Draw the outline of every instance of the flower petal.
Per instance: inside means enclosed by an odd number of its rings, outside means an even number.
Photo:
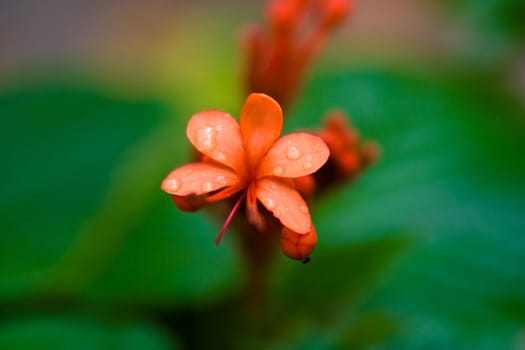
[[[243,147],[239,124],[232,116],[224,112],[214,110],[210,110],[195,114],[191,117],[186,130],[187,137],[197,150],[202,153],[220,163],[228,166],[242,173],[245,162],[245,153]]]
[[[256,166],[281,133],[283,120],[282,111],[278,103],[273,99],[267,95],[258,93],[252,93],[247,99],[241,111],[240,125],[244,148],[246,151],[249,160],[252,166]]]
[[[317,237],[315,229],[312,224],[311,231],[306,234],[299,234],[293,231],[286,227],[283,227],[280,238],[281,247],[284,254],[289,257],[296,260],[303,260],[309,257],[315,247],[317,243]]]
[[[172,171],[163,181],[160,188],[171,195],[184,196],[194,194],[198,195],[215,191],[225,187],[234,185],[239,182],[239,177],[231,169],[213,164],[200,162],[187,164]]]
[[[192,212],[199,210],[205,203],[205,195],[201,195],[189,194],[191,195],[183,196],[171,195],[173,203],[178,207],[181,211]]]
[[[321,138],[307,133],[293,133],[285,136],[279,139],[271,148],[261,161],[257,177],[268,176],[288,177],[293,178],[307,175],[315,172],[326,162],[330,154],[329,149]]]
[[[256,195],[259,200],[283,225],[300,234],[305,234],[311,231],[312,226],[311,219],[308,208],[305,201],[295,189],[291,185],[273,178],[264,178],[257,181]]]

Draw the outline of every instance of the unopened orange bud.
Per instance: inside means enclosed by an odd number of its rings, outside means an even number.
[[[296,189],[300,192],[303,197],[309,197],[314,193],[315,189],[315,180],[313,176],[312,175],[308,175],[306,176],[299,177],[293,179],[294,184]]]
[[[323,17],[322,20],[323,26],[328,29],[331,29],[341,24],[346,18],[349,14],[352,9],[352,0],[320,0],[322,4]]]
[[[354,174],[359,170],[360,166],[360,162],[359,157],[357,153],[352,151],[348,151],[340,154],[335,160],[338,164],[339,170],[345,177],[350,176]]]
[[[268,13],[269,21],[273,27],[277,32],[288,31],[296,24],[305,4],[305,0],[273,0],[268,7]]]
[[[283,227],[280,238],[281,246],[283,253],[287,256],[292,259],[299,260],[303,260],[307,259],[314,249],[317,243],[317,237],[316,232],[314,227],[312,225],[312,230],[306,234],[299,234],[291,230],[286,227]]]
[[[181,211],[192,212],[199,210],[205,203],[204,196],[195,195],[181,196],[171,195],[173,203],[178,207]]]
[[[346,115],[341,111],[336,110],[331,112],[326,119],[325,123],[325,127],[320,133],[321,138],[329,145],[332,153],[339,153],[346,152],[350,149],[357,147],[359,140],[359,134],[348,122]]]

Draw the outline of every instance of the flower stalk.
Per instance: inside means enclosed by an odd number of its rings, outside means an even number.
[[[251,309],[263,310],[268,290],[268,283],[276,253],[276,246],[280,244],[282,252],[291,259],[308,262],[318,240],[317,233],[311,219],[308,203],[332,188],[349,183],[379,157],[379,147],[374,142],[362,141],[357,131],[349,122],[343,111],[330,111],[323,127],[316,133],[297,132],[279,138],[283,123],[283,108],[287,110],[296,97],[309,67],[328,39],[350,14],[352,7],[351,0],[271,0],[267,8],[267,29],[251,28],[244,36],[244,84],[248,96],[241,111],[239,123],[231,114],[215,110],[200,112],[189,118],[186,134],[197,154],[193,162],[176,168],[162,181],[161,188],[171,196],[175,205],[182,211],[194,212],[213,202],[221,202],[229,212],[214,242],[219,246],[229,226],[237,239],[247,276],[245,298]],[[227,213],[212,212],[222,219]]]

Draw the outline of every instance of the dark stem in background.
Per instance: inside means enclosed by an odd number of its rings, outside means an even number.
[[[242,325],[246,329],[244,342],[252,343],[257,338],[264,338],[271,328],[271,318],[269,301],[269,297],[271,288],[270,283],[275,263],[276,257],[279,253],[279,239],[282,226],[271,214],[265,213],[266,223],[267,227],[265,232],[259,232],[245,220],[245,216],[239,216],[239,220],[234,223],[235,236],[239,250],[240,257],[243,264],[245,275],[240,303],[241,313],[240,313]]]

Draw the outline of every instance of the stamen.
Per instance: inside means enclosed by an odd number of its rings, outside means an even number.
[[[224,235],[226,230],[230,223],[233,218],[234,215],[238,209],[242,201],[246,195],[246,192],[243,192],[243,193],[239,198],[232,209],[228,216],[219,233],[216,239],[215,243],[217,246],[220,245],[221,240]]]
[[[266,228],[266,223],[264,218],[258,209],[257,200],[255,190],[255,185],[250,185],[247,190],[246,212],[248,221],[251,225],[255,226],[256,230],[260,232],[264,232]]]

